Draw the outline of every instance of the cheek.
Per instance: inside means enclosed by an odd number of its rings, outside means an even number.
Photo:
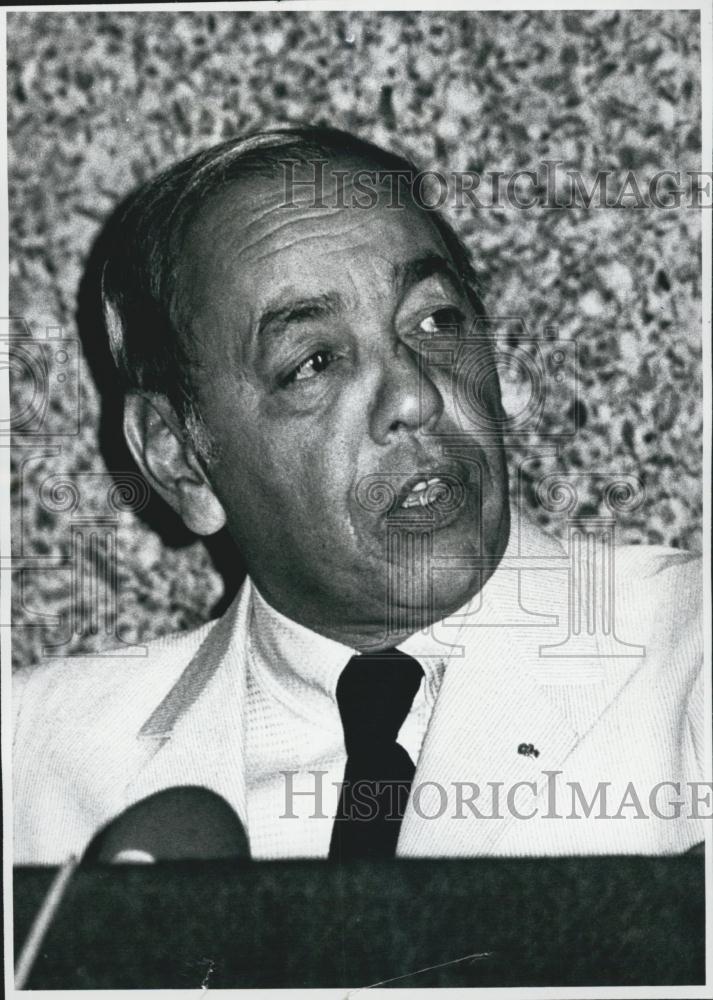
[[[499,378],[495,356],[490,348],[485,348],[477,343],[471,346],[466,343],[457,351],[453,360],[449,364],[436,365],[426,370],[441,392],[446,412],[457,413],[463,428],[492,430],[493,421],[497,421],[501,413],[501,398]]]
[[[205,407],[206,424],[216,440],[220,455],[214,471],[214,485],[221,501],[235,519],[251,522],[251,529],[262,533],[261,512],[275,519],[288,520],[295,524],[303,522],[307,531],[315,521],[325,528],[330,524],[341,524],[346,514],[346,500],[353,486],[365,433],[364,423],[365,401],[359,393],[339,395],[327,409],[310,416],[286,413],[286,406],[278,407],[274,398],[262,399],[255,387],[230,380],[227,384],[217,384]]]
[[[348,491],[349,475],[345,463],[344,451],[330,447],[331,441],[310,441],[307,446],[299,449],[296,445],[283,465],[283,474],[286,473],[291,507],[308,526],[320,526],[323,531],[329,531],[329,525],[340,522],[344,514],[344,498]]]
[[[295,434],[273,426],[263,426],[262,432],[242,436],[237,433],[229,439],[215,470],[214,483],[217,492],[232,521],[246,533],[262,538],[264,542],[278,541],[274,532],[277,525],[289,529],[289,536],[298,543],[301,537],[310,535],[319,530],[324,534],[330,524],[341,519],[343,508],[343,496],[346,491],[341,473],[339,452],[334,452],[321,440],[317,441],[308,430]]]

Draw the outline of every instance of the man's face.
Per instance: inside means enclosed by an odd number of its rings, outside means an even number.
[[[453,385],[453,365],[431,363],[432,347],[470,331],[474,315],[436,227],[417,207],[314,208],[308,200],[286,209],[279,179],[258,179],[229,186],[203,206],[187,233],[177,277],[177,306],[201,364],[193,376],[198,408],[218,453],[207,472],[252,579],[269,602],[281,612],[322,633],[363,648],[382,639],[387,618],[413,611],[417,627],[461,607],[492,570],[463,567],[434,571],[429,587],[415,586],[434,558],[502,555],[508,536],[507,476],[501,442],[483,438],[458,412]],[[501,412],[496,377],[483,383],[484,405],[495,420]],[[431,554],[408,540],[430,538]],[[460,435],[461,446],[453,456],[453,434]]]

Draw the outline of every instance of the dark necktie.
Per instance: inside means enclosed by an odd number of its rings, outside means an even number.
[[[331,839],[329,858],[337,861],[355,858],[381,858],[394,856],[400,827],[416,767],[405,749],[396,742],[398,733],[409,711],[424,672],[414,658],[393,648],[376,653],[353,656],[344,669],[337,683],[336,695],[343,726],[347,759],[343,784]]]

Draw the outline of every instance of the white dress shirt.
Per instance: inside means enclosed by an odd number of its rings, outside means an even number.
[[[342,670],[357,650],[318,634],[283,616],[270,606],[251,583],[247,649],[248,653],[246,747],[248,834],[252,857],[263,859],[294,857],[327,857],[346,759],[342,726],[336,698],[336,685]],[[398,648],[417,658],[425,674],[410,711],[397,737],[416,765],[446,665],[448,647],[434,637],[432,629],[408,637]]]

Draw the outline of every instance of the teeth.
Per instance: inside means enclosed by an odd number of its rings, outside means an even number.
[[[409,508],[417,506],[425,506],[438,497],[440,491],[433,491],[432,488],[438,484],[442,484],[440,477],[433,477],[429,479],[418,481],[411,489],[408,495],[401,505],[402,508]]]

